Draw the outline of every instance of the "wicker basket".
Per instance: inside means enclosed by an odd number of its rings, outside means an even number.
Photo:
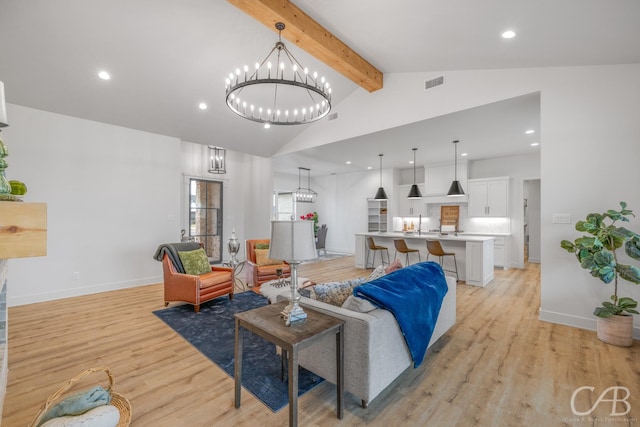
[[[78,381],[94,372],[103,371],[107,374],[109,381],[108,391],[110,392],[112,398],[110,404],[116,407],[120,413],[120,418],[117,427],[126,427],[130,425],[132,413],[131,405],[126,397],[113,391],[113,377],[108,367],[97,367],[88,369],[68,381],[47,399],[30,425],[30,427],[36,427],[46,412],[58,402],[67,390],[71,388]]]

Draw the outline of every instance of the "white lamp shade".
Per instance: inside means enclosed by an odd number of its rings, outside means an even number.
[[[298,263],[303,261],[317,258],[317,252],[315,246],[315,241],[313,225],[313,221],[272,221],[271,226],[271,238],[269,248],[269,258],[274,259],[279,259],[294,263]]]
[[[0,83],[0,127],[4,127],[8,126],[6,107],[5,101],[4,88],[4,84],[1,80]]]

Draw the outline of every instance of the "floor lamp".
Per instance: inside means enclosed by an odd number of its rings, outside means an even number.
[[[280,259],[289,263],[291,267],[291,271],[290,286],[291,292],[289,305],[285,307],[281,314],[285,321],[285,325],[288,326],[292,323],[303,321],[308,317],[299,304],[300,296],[297,290],[298,283],[297,276],[297,266],[303,261],[317,258],[317,252],[315,246],[315,241],[312,221],[272,221],[271,226],[271,235],[269,251],[269,259]]]

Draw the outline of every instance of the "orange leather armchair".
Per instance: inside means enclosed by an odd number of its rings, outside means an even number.
[[[229,299],[233,299],[234,290],[233,269],[231,268],[211,266],[211,272],[200,275],[191,275],[179,272],[171,258],[177,257],[177,250],[194,250],[184,247],[184,243],[177,244],[161,245],[156,253],[155,259],[161,258],[163,267],[164,287],[164,296],[165,306],[174,301],[179,301],[188,303],[194,305],[194,310],[197,314],[200,308],[200,304],[220,296],[229,294]],[[160,248],[164,247],[173,246],[177,248],[173,253],[169,250],[164,250]],[[190,242],[197,249],[200,244]]]
[[[246,263],[245,267],[246,271],[246,279],[248,284],[258,290],[261,284],[271,280],[278,279],[277,273],[277,269],[282,269],[282,277],[290,277],[290,265],[284,261],[281,263],[269,265],[258,265],[256,256],[255,247],[256,243],[270,243],[270,239],[257,239],[253,240],[246,240]]]

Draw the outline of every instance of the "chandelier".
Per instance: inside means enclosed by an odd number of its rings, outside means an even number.
[[[299,186],[293,193],[294,201],[298,202],[309,203],[315,203],[317,195],[317,193],[310,189],[310,169],[301,167],[299,167]],[[307,172],[307,187],[305,188],[301,187],[301,171],[304,170]]]
[[[233,112],[244,118],[261,123],[268,129],[271,125],[293,125],[310,123],[319,120],[328,114],[331,108],[331,87],[324,77],[318,78],[317,72],[310,73],[291,53],[282,41],[281,32],[286,26],[279,21],[275,26],[279,33],[278,41],[263,61],[255,64],[255,69],[250,71],[249,67],[245,65],[242,70],[238,68],[226,78],[226,104]]]
[[[224,148],[213,146],[208,146],[209,157],[208,162],[208,172],[214,174],[226,174],[226,151]]]

